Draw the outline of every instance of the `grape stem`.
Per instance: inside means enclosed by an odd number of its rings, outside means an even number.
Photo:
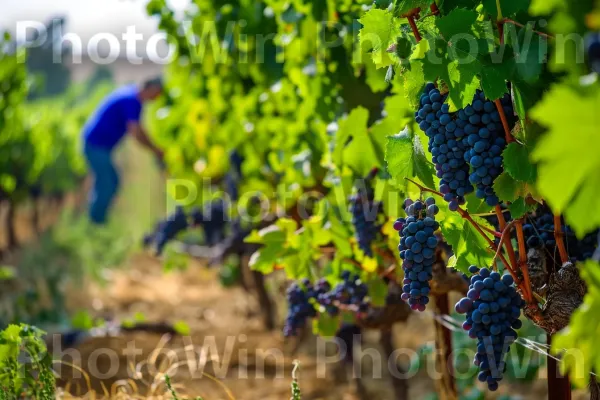
[[[501,238],[502,237],[502,233],[496,231],[492,229],[488,228],[484,226],[481,226],[482,229],[487,232],[491,234],[495,237],[497,238]]]
[[[569,261],[568,254],[564,242],[564,234],[562,230],[562,223],[560,215],[554,215],[554,236],[558,247],[561,260],[561,265]]]
[[[514,137],[512,136],[504,110],[501,103],[500,99],[496,99],[495,102],[496,107],[501,119],[502,124],[505,132],[505,138],[507,143],[511,143],[515,141]]]
[[[517,266],[517,262],[515,252],[511,240],[505,243],[506,248],[509,258],[511,262],[511,266]],[[495,208],[496,215],[498,220],[500,229],[502,230],[504,235],[506,226],[506,222],[500,205],[497,205]],[[502,247],[502,243],[500,243],[499,247]]]
[[[422,38],[418,29],[417,24],[416,26],[414,15],[408,15],[407,18],[410,26],[415,37],[417,42],[419,42],[423,39]]]
[[[509,23],[522,28],[526,26],[523,24],[508,18],[505,18],[501,21],[504,23]],[[534,30],[531,31],[547,39],[552,39],[555,38],[551,35],[540,31]]]
[[[431,13],[434,15],[439,15],[440,13],[440,11],[438,7],[435,3],[432,3],[430,7]]]
[[[499,41],[500,45],[504,44],[504,20],[500,21],[499,21],[496,23],[498,31],[499,37]]]
[[[492,261],[494,263],[496,263],[496,260],[501,251],[503,246],[507,244],[506,243],[507,238],[510,242],[510,232],[515,223],[515,221],[511,221],[511,222],[507,224],[505,223],[500,225],[503,227],[503,232],[495,255]],[[511,268],[511,266],[507,266],[507,268]]]
[[[524,235],[523,230],[523,219],[519,219],[515,221],[517,234],[517,238],[519,249],[519,268],[523,275],[524,285],[521,289],[523,291],[523,295],[526,301],[530,304],[534,303],[529,275],[528,267],[527,262],[527,258]]]
[[[494,252],[497,252],[497,248],[492,240],[485,234],[480,225],[475,222],[468,212],[460,207],[458,207],[457,211],[461,216],[463,218],[470,222],[473,226],[478,232],[488,243]],[[443,198],[443,194],[437,191],[428,188],[421,185],[414,181],[409,178],[404,178],[414,184],[422,191],[427,192],[438,195]],[[504,265],[508,266],[507,269],[515,281],[516,282],[520,282],[520,281],[514,272],[510,267],[510,265],[502,253],[500,253],[499,256]]]

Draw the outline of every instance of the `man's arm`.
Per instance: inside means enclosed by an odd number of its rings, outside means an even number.
[[[156,156],[162,160],[163,156],[163,152],[157,147],[152,143],[147,134],[138,121],[130,121],[128,124],[128,132],[130,132],[137,141],[145,147],[152,151]]]

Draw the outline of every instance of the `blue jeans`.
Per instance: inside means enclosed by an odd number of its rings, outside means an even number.
[[[105,223],[109,209],[118,190],[119,184],[119,176],[111,157],[111,150],[85,143],[84,152],[85,156],[93,175],[93,183],[89,195],[89,216],[92,222],[99,224]]]

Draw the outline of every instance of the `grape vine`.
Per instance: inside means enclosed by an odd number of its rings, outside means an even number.
[[[188,16],[198,27],[218,14],[217,43],[228,43],[222,55],[207,47],[205,63],[183,62],[173,68],[168,83],[172,92],[183,94],[164,107],[155,122],[160,139],[168,150],[169,169],[193,180],[209,177],[235,190],[234,202],[253,191],[266,192],[277,218],[267,228],[250,231],[245,241],[261,246],[252,259],[252,268],[266,275],[281,269],[292,283],[288,292],[289,310],[285,333],[294,334],[313,318],[322,334],[333,334],[349,315],[359,319],[371,309],[403,299],[415,310],[424,310],[435,280],[431,270],[432,252],[441,243],[453,250],[448,264],[468,275],[470,265],[487,266],[472,278],[479,288],[487,278],[494,280],[494,291],[470,302],[496,309],[497,299],[510,299],[511,307],[525,307],[527,317],[545,328],[545,301],[553,293],[544,293],[531,282],[529,251],[534,247],[559,256],[559,267],[572,258],[583,260],[598,246],[592,239],[600,226],[600,217],[590,212],[596,200],[590,188],[600,184],[593,172],[597,170],[595,105],[600,97],[594,73],[597,56],[597,29],[584,25],[595,15],[591,5],[545,4],[542,0],[479,2],[383,1],[334,2],[327,7],[313,1],[251,5],[236,0],[226,6],[202,0]],[[195,49],[178,30],[178,22],[163,0],[150,1],[149,13],[161,16],[161,23],[181,53],[193,59]],[[365,218],[364,207],[374,208],[373,199],[360,193],[349,197],[356,179],[362,179],[375,168],[382,172],[371,182],[382,191],[380,226]],[[489,315],[503,321],[476,330],[494,338],[511,338],[517,322],[510,307]],[[578,62],[573,47],[557,51],[554,36],[574,29],[586,39],[587,63]],[[319,201],[307,218],[290,211],[306,192],[318,193]],[[257,44],[255,34],[274,33],[275,39],[265,48],[266,59],[250,58],[247,50]],[[225,34],[229,15],[257,15],[248,25],[239,28],[240,37]],[[491,362],[481,354],[479,363],[490,389],[497,387],[498,377],[491,374]],[[398,205],[398,199],[419,197],[418,191],[436,197]],[[388,296],[388,286],[402,286],[402,294]],[[536,211],[541,204],[550,208],[544,218]],[[554,19],[552,24],[540,26],[541,17]],[[274,56],[292,48],[293,57]],[[319,21],[336,21],[339,30]],[[567,54],[562,63],[550,58]],[[227,166],[227,153],[237,155]],[[474,53],[466,42],[479,44]],[[400,243],[390,232],[400,231]],[[308,34],[319,31],[318,39]],[[244,171],[243,179],[233,179]]]

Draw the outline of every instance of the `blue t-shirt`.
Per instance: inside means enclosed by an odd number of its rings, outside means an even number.
[[[127,132],[127,124],[130,122],[138,122],[142,111],[142,105],[138,97],[138,87],[135,85],[127,85],[116,90],[106,97],[96,111],[88,120],[85,125],[83,133],[85,142],[92,145],[109,149],[113,149]]]

